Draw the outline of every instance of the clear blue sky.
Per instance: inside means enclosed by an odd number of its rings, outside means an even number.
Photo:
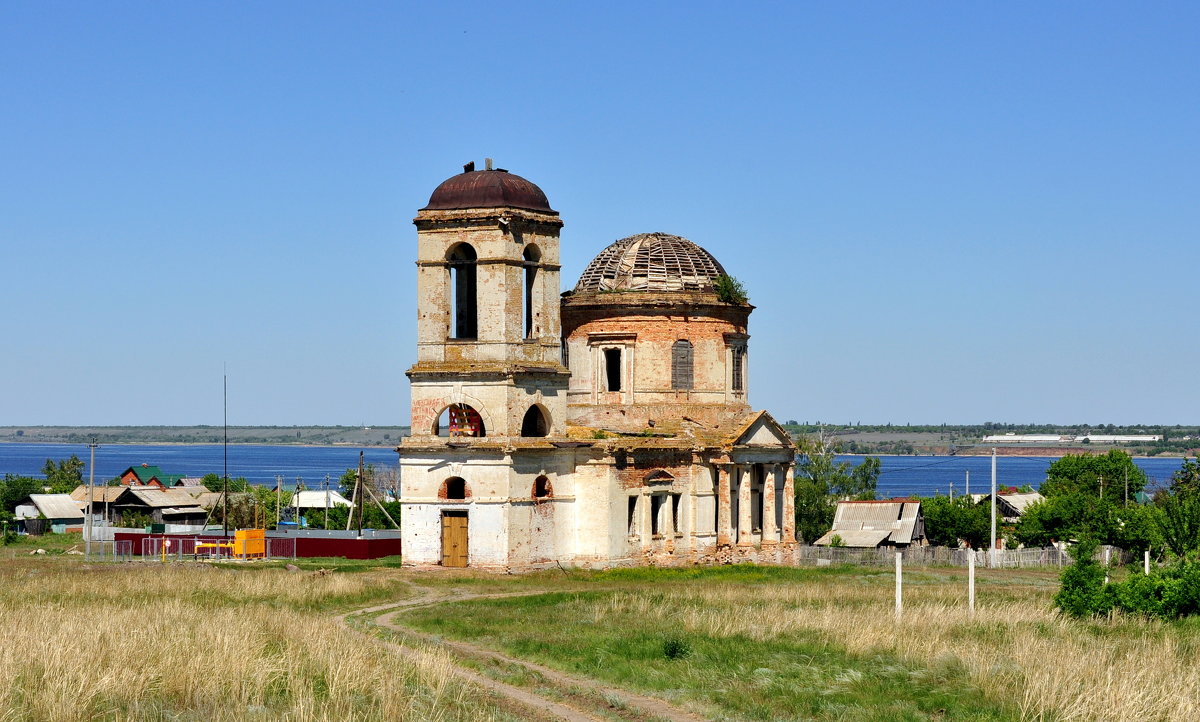
[[[590,258],[615,238],[664,230],[703,244],[745,283],[757,308],[751,319],[751,401],[784,420],[879,423],[1200,423],[1199,340],[1196,317],[1200,252],[1200,6],[1193,3],[597,3],[17,2],[0,3],[0,241],[4,250],[0,292],[0,424],[220,424],[223,367],[229,370],[230,424],[404,424],[409,419],[406,369],[415,357],[414,214],[439,182],[485,156],[540,185],[563,217],[563,284],[569,289]]]

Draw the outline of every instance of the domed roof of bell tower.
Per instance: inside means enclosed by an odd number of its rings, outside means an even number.
[[[428,203],[422,210],[451,210],[508,207],[557,214],[550,206],[545,193],[535,184],[520,176],[503,169],[490,169],[490,160],[487,169],[479,171],[474,169],[474,162],[464,166],[464,172],[442,182],[433,192]]]

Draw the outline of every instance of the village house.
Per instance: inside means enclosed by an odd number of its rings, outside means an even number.
[[[1029,507],[1034,504],[1043,501],[1044,497],[1039,492],[1029,492],[1025,493],[998,493],[996,499],[997,506],[996,513],[1005,523],[1016,523]],[[971,498],[978,504],[990,504],[991,494],[972,494]]]
[[[121,485],[126,486],[136,485],[151,486],[162,488],[174,486],[183,479],[184,475],[164,474],[158,466],[143,463],[139,466],[129,467],[118,476]]]
[[[898,499],[874,501],[839,501],[836,508],[832,529],[814,542],[814,546],[830,546],[837,545],[853,548],[895,547],[900,548],[927,543],[920,501]]]
[[[15,517],[24,523],[26,529],[30,530],[39,525],[31,523],[37,520],[43,520],[47,528],[39,531],[52,531],[56,533],[79,532],[83,529],[85,514],[76,500],[70,494],[32,494],[15,507]]]
[[[437,187],[417,216],[418,361],[407,371],[412,391],[412,433],[400,444],[402,531],[406,564],[528,569],[557,564],[599,566],[737,561],[788,562],[796,552],[793,500],[794,444],[768,413],[749,408],[748,319],[753,309],[712,254],[689,240],[667,233],[645,233],[621,239],[599,252],[570,292],[560,295],[559,232],[564,223],[536,184],[490,165],[481,171],[472,164]]]

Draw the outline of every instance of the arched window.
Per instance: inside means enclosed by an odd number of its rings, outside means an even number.
[[[693,388],[693,347],[689,340],[680,339],[673,344],[671,357],[672,389],[679,390],[689,390]]]
[[[467,486],[465,480],[460,477],[452,477],[445,480],[443,487],[441,497],[447,500],[465,500],[467,497]]]
[[[548,435],[549,429],[549,425],[544,412],[539,406],[535,405],[529,408],[525,414],[522,422],[521,433],[521,437],[544,437]]]
[[[476,268],[477,254],[471,246],[465,243],[459,243],[451,248],[447,256],[451,285],[452,310],[451,327],[451,337],[457,339],[477,339],[478,321]]]
[[[535,315],[534,307],[537,296],[536,291],[536,280],[541,254],[537,246],[530,244],[523,252],[524,280],[523,291],[523,300],[524,338],[532,338],[536,336],[534,322]]]
[[[551,498],[553,494],[552,487],[550,481],[546,476],[542,475],[535,479],[533,490],[533,497],[537,499]]]
[[[487,435],[481,415],[472,407],[465,404],[452,404],[442,411],[434,423],[433,435],[445,437],[483,437]]]

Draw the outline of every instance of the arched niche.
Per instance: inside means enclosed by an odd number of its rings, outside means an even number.
[[[531,493],[534,499],[548,499],[553,497],[553,490],[552,485],[548,477],[544,475],[540,475],[534,481]]]
[[[462,477],[454,476],[444,480],[439,490],[439,498],[451,501],[468,499],[470,495],[468,484]]]

